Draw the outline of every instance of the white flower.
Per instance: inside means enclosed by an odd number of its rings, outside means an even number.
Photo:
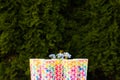
[[[63,53],[59,53],[56,55],[58,59],[64,59],[64,54]]]
[[[64,57],[71,58],[71,54],[67,52],[64,52]]]
[[[55,54],[51,54],[48,56],[52,59],[56,59],[56,58]]]

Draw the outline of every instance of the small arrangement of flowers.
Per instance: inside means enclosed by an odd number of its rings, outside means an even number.
[[[55,54],[57,55],[53,54],[51,54],[50,53],[49,58],[54,59],[67,59],[71,58],[71,54],[69,52],[65,52],[62,50],[60,50],[59,53]]]

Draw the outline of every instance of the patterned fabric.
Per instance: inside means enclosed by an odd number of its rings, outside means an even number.
[[[87,80],[87,73],[88,59],[30,59],[30,66],[31,76],[31,80]]]

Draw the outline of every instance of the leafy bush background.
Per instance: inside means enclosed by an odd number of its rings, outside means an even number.
[[[88,58],[89,60],[88,75],[88,80],[120,80],[120,75],[119,77],[120,71],[120,31],[119,33],[120,27],[120,0],[65,0],[0,0],[0,80],[30,80],[29,61],[30,58],[48,58],[46,57],[48,54],[50,49],[52,49],[52,52],[56,54],[59,49],[63,49],[66,51],[70,52],[73,56],[73,58]]]

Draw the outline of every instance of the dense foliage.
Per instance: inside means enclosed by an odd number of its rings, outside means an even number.
[[[73,58],[88,58],[89,60],[88,75],[88,80],[120,80],[120,31],[119,33],[120,25],[120,0],[0,0],[0,80],[30,80],[29,63],[29,59],[32,58],[47,58],[47,56],[52,49],[53,54],[54,53],[58,53],[56,52],[60,49],[64,49],[66,51],[70,52],[73,56]]]

